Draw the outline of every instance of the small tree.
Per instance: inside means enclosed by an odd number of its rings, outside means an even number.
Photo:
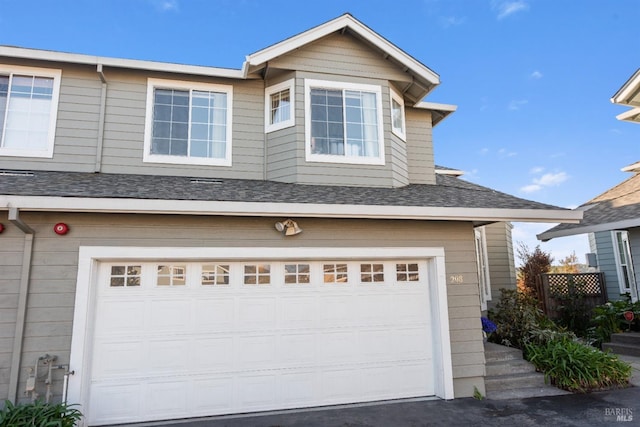
[[[574,250],[572,253],[559,261],[560,266],[555,266],[551,267],[551,272],[556,273],[561,273],[576,274],[580,272],[578,257],[576,255]]]
[[[517,251],[518,257],[522,264],[517,270],[517,274],[518,288],[527,294],[533,296],[537,296],[536,287],[536,277],[540,274],[549,273],[553,259],[551,255],[541,250],[538,244],[532,252],[525,243],[519,241]]]

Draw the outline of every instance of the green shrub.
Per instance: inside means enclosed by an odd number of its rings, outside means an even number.
[[[544,340],[559,333],[565,333],[546,317],[539,307],[536,299],[527,293],[515,290],[501,289],[501,296],[495,308],[489,311],[488,317],[497,325],[497,330],[489,336],[489,341],[525,350],[525,344],[533,340]]]
[[[592,326],[589,330],[589,337],[599,345],[604,342],[610,341],[611,334],[620,332],[631,329],[638,329],[638,319],[640,316],[640,300],[632,304],[630,295],[626,293],[626,299],[617,301],[608,302],[593,309],[593,317],[591,322]],[[634,313],[634,322],[628,322],[624,317],[624,313],[629,311]]]
[[[543,343],[526,343],[526,352],[528,360],[534,364],[538,370],[544,372],[545,380],[558,387],[573,392],[586,392],[605,389],[628,387],[632,370],[630,365],[618,359],[616,355],[603,352],[595,348],[567,338],[550,339]]]
[[[14,426],[55,427],[74,427],[82,416],[80,411],[67,405],[62,403],[56,404],[48,404],[41,401],[26,404],[14,405],[9,401],[5,401],[5,407],[0,412],[0,426],[4,427]]]

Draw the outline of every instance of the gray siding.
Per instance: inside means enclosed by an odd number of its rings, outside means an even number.
[[[614,252],[612,236],[611,231],[603,231],[594,233],[598,266],[598,270],[604,273],[606,283],[608,298],[614,300],[620,299],[620,287],[617,270],[617,264]]]
[[[513,249],[512,236],[512,224],[507,222],[501,222],[485,226],[485,231],[492,300],[488,302],[488,309],[493,308],[500,299],[500,289],[511,289],[515,290],[517,288],[516,279],[516,272]]]
[[[273,229],[274,218],[248,218],[142,215],[52,214],[23,212],[21,218],[35,230],[33,264],[18,394],[24,392],[27,369],[33,365],[38,357],[46,353],[57,355],[59,364],[69,363],[71,331],[77,271],[78,249],[80,245],[228,247],[238,246],[295,247],[395,247],[445,247],[449,314],[455,393],[456,397],[467,397],[473,395],[473,386],[484,392],[484,356],[480,330],[477,277],[472,225],[467,223],[416,221],[389,221],[314,219],[308,218],[298,220],[305,232],[294,239],[285,239]],[[10,224],[3,238],[16,239],[10,257],[2,259],[7,274],[0,284],[15,295],[21,258],[15,255],[20,248],[21,232]],[[15,297],[8,297],[0,311],[0,322],[9,323],[6,334],[10,335],[15,311]],[[68,223],[72,230],[67,236],[58,236],[51,231],[53,224],[62,221]],[[56,400],[60,399],[62,389],[61,372],[56,371],[53,387]],[[8,377],[7,355],[0,350],[2,378]],[[6,398],[6,386],[0,390],[0,399]],[[2,349],[12,347],[7,340]]]
[[[62,69],[53,158],[41,158],[0,156],[0,169],[44,169],[48,170],[90,172],[94,170],[97,142],[100,105],[101,83],[95,70],[90,67],[64,65],[53,63],[43,63],[31,61],[23,61],[7,60],[0,58],[1,63],[47,68]]]
[[[407,147],[408,173],[408,179],[411,184],[435,184],[435,167],[432,136],[432,121],[430,112],[405,106]]]

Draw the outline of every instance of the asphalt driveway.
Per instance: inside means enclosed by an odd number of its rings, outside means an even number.
[[[477,400],[472,398],[458,399],[449,401],[435,400],[391,402],[378,404],[282,412],[247,416],[232,416],[158,423],[130,424],[126,426],[203,427],[333,427],[355,427],[454,426],[555,426],[609,426],[640,425],[640,386],[631,388],[586,394],[577,394],[549,397],[502,400]]]

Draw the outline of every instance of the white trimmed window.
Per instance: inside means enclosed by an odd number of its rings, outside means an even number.
[[[384,165],[384,144],[382,120],[381,86],[306,79],[305,84],[305,109],[306,161]]]
[[[294,85],[294,78],[267,88],[265,92],[265,131],[268,133],[295,125],[295,120],[293,106],[295,100]]]
[[[144,162],[231,166],[232,86],[156,79],[148,79],[147,95]]]
[[[404,141],[406,140],[405,113],[405,109],[404,100],[401,95],[394,90],[390,88],[391,115],[392,133],[400,138]]]
[[[0,64],[0,155],[32,157],[53,157],[53,153],[60,84],[61,70],[23,67],[4,65]]]
[[[621,294],[630,293],[633,302],[638,300],[634,269],[633,268],[629,238],[627,231],[615,230],[612,233],[614,244],[614,252],[616,260],[616,265],[620,290]]]
[[[485,227],[479,227],[474,230],[475,238],[476,255],[478,276],[478,283],[481,308],[482,311],[487,310],[487,302],[492,299],[491,292],[488,258],[486,235],[486,231]]]

